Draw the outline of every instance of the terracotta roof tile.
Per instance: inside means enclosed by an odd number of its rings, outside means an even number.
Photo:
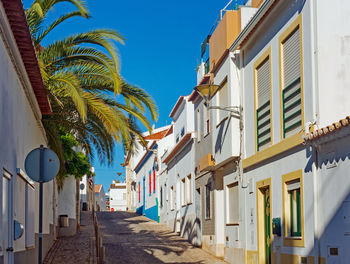
[[[347,117],[338,121],[333,123],[333,124],[327,126],[316,130],[315,131],[304,134],[304,138],[305,142],[306,142],[318,139],[324,136],[335,132],[336,131],[340,130],[343,128],[348,126],[350,122],[350,116],[347,116]]]
[[[24,64],[27,73],[35,94],[40,110],[42,114],[51,114],[51,108],[47,96],[47,92],[42,79],[41,73],[37,59],[31,36],[24,11],[22,1],[18,0],[1,0],[14,36],[16,42]]]

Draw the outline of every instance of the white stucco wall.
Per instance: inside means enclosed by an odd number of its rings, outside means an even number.
[[[109,192],[110,202],[110,209],[112,210],[113,207],[114,211],[119,210],[126,211],[126,184],[124,183],[116,183],[116,185],[117,185],[124,188],[122,188],[117,189],[111,188]],[[124,198],[125,195],[125,200]]]
[[[350,95],[350,78],[349,74],[350,70],[350,35],[349,22],[350,2],[345,0],[338,1],[330,3],[329,1],[324,0],[320,1],[315,1],[316,18],[314,22],[316,29],[315,40],[316,38],[316,55],[317,85],[319,88],[318,104],[319,114],[319,126],[322,127],[326,126],[349,115],[350,111],[350,105],[347,99]]]
[[[70,175],[65,179],[63,187],[58,193],[57,198],[57,221],[59,221],[59,216],[62,215],[68,215],[68,218],[72,219],[76,219],[76,180],[74,175]]]
[[[99,205],[101,211],[106,211],[106,197],[103,186],[101,187],[101,191],[97,193],[95,193],[95,201],[97,205]]]
[[[23,204],[19,204],[16,200],[22,197],[15,195],[21,185],[16,185],[17,178],[16,171],[17,167],[24,171],[24,161],[26,156],[31,150],[40,146],[41,144],[46,145],[46,140],[44,132],[40,127],[40,121],[37,120],[27,97],[24,87],[16,71],[13,63],[10,58],[9,52],[6,47],[1,37],[0,40],[0,65],[2,65],[0,73],[0,98],[1,102],[0,113],[0,135],[1,143],[0,166],[12,174],[13,189],[14,218],[23,224],[25,221],[23,211]],[[49,227],[53,222],[52,213],[53,215],[52,196],[53,189],[52,182],[44,184],[44,213],[43,230],[45,235],[49,233]],[[20,251],[25,250],[24,235],[14,245],[14,251]],[[35,232],[37,232],[38,220],[36,213]],[[0,198],[0,207],[2,207],[2,195]],[[2,228],[2,218],[0,218],[0,228]],[[39,188],[36,184],[36,190],[37,196]],[[0,188],[2,191],[2,179],[0,182]],[[30,86],[26,89],[32,89]]]

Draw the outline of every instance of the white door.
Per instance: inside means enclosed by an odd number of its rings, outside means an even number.
[[[13,252],[12,254],[11,247],[11,234],[8,230],[12,230],[11,227],[11,187],[10,183],[11,177],[8,173],[4,173],[2,181],[2,202],[3,200],[2,209],[2,239],[1,244],[2,242],[2,248],[4,256],[4,264],[13,263],[12,258]]]

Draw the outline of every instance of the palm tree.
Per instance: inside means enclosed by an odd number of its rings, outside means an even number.
[[[89,18],[89,13],[84,2],[80,0],[35,0],[26,12],[28,22],[36,49],[43,79],[48,91],[49,100],[54,114],[43,116],[43,123],[46,130],[50,147],[60,155],[63,166],[63,150],[58,131],[62,129],[73,134],[87,154],[93,159],[91,148],[92,144],[97,151],[99,159],[110,164],[113,160],[113,149],[116,142],[123,143],[124,147],[129,149],[136,138],[144,141],[137,125],[137,121],[141,122],[147,129],[151,131],[151,122],[146,116],[147,111],[154,122],[157,118],[157,108],[154,101],[143,89],[129,84],[122,79],[119,73],[118,54],[113,43],[123,43],[124,39],[117,31],[106,29],[99,29],[73,35],[51,42],[44,47],[42,42],[52,30],[65,21],[75,16]],[[47,25],[47,18],[55,5],[62,2],[72,3],[76,10],[66,13]],[[61,174],[66,173],[62,169]]]

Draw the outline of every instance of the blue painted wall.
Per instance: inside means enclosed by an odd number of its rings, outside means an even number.
[[[145,216],[155,221],[159,222],[158,211],[158,202],[157,205],[154,206],[145,210]],[[136,211],[137,214],[142,215],[143,213],[143,206],[141,206],[137,208]]]

